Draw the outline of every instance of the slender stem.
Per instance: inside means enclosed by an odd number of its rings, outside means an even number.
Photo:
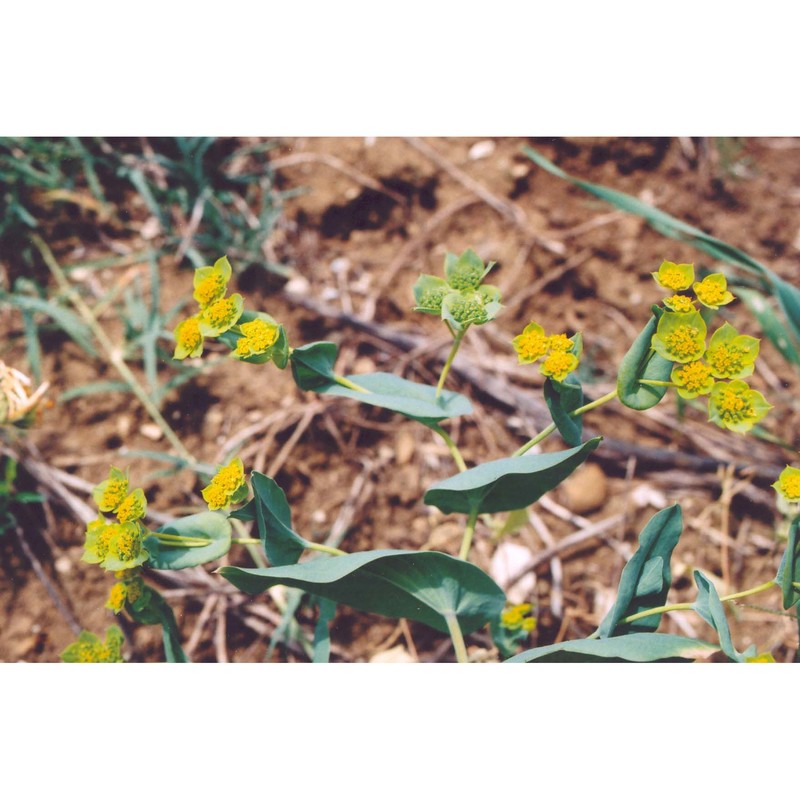
[[[453,645],[458,663],[468,663],[469,659],[463,635],[455,615],[453,614],[445,614],[444,616]]]
[[[692,610],[694,603],[680,603],[667,605],[646,610],[626,617],[620,621],[620,624],[626,624],[646,617],[652,615],[679,610]],[[719,598],[722,603],[727,602],[762,592],[778,585],[774,580],[770,580],[756,587]]]
[[[445,380],[449,372],[459,347],[468,327],[468,326],[461,329],[456,333],[455,338],[439,379],[435,396],[437,400],[441,395]]]
[[[229,517],[229,520],[241,537],[236,541],[243,544],[254,563],[259,567],[266,568],[268,564],[260,539],[253,540],[248,536],[249,530],[241,520]],[[254,542],[254,544],[245,544],[244,539],[247,539]]]
[[[464,472],[467,468],[464,460],[456,444],[443,428],[441,428],[437,423],[429,427],[442,438],[447,446],[460,472]]]
[[[336,556],[347,555],[346,551],[341,550],[337,548],[304,540],[304,548],[325,553]]]
[[[231,541],[233,543],[246,546],[253,545],[258,545],[262,542],[257,538],[243,537],[240,538],[232,538]]]
[[[645,379],[641,379],[636,382],[645,385],[657,386],[668,387],[672,387],[677,385],[669,381],[664,381]]]
[[[459,558],[463,560],[467,559],[474,534],[478,513],[477,507],[470,511],[466,525],[459,554]]]
[[[613,391],[570,412],[569,415],[574,417],[581,415],[602,405],[612,400],[617,397],[618,393],[617,388]],[[512,457],[520,456],[554,432],[558,426],[553,422],[512,454]]]
[[[371,393],[370,391],[359,385],[342,376],[336,375],[335,374],[334,379],[336,383],[346,388],[362,393]]]
[[[91,310],[71,285],[63,270],[44,241],[34,233],[31,238],[57,282],[91,330],[112,364],[128,384],[148,413],[175,449],[190,464],[195,464],[196,460],[189,452],[164,418],[145,390],[138,381],[123,359],[120,350],[116,348],[94,316]]]

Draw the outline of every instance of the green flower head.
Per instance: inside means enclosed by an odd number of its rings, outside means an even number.
[[[793,503],[800,503],[800,469],[787,465],[780,474],[778,480],[771,486],[786,500]]]
[[[729,379],[740,379],[750,376],[754,370],[754,364],[759,353],[759,339],[746,335],[740,335],[733,326],[726,322],[713,334],[709,342],[705,357],[711,367],[713,375],[718,378]]]
[[[198,317],[190,317],[177,325],[173,332],[173,336],[176,346],[172,357],[177,360],[182,360],[188,357],[195,358],[199,357],[203,354],[204,337],[200,329],[200,322]]]
[[[692,288],[700,303],[711,309],[716,310],[722,305],[726,305],[735,299],[733,294],[727,290],[727,281],[725,276],[720,273],[714,273],[707,276],[700,282],[694,283]]]
[[[653,336],[651,342],[652,349],[665,359],[680,363],[687,363],[700,359],[705,351],[706,325],[700,313],[696,312],[684,313],[665,312],[659,320],[656,332]]]
[[[675,294],[670,297],[664,299],[664,305],[673,312],[682,313],[688,313],[696,310],[694,303],[689,296],[681,294]]]
[[[85,562],[98,564],[104,561],[109,553],[111,540],[115,532],[114,525],[109,523],[101,514],[96,519],[88,523],[85,533],[84,551],[81,560]]]
[[[109,527],[111,531],[108,544],[108,553],[100,564],[103,568],[111,571],[128,570],[139,566],[149,559],[149,554],[142,543],[148,531],[137,521],[123,523],[112,523]]]
[[[490,314],[482,294],[476,291],[471,292],[452,292],[445,296],[442,305],[442,318],[449,322],[457,330],[463,329],[472,324],[481,325],[491,320]],[[492,304],[498,306],[498,302]]]
[[[493,267],[495,262],[491,262],[486,266],[477,254],[471,249],[467,249],[459,256],[448,252],[445,258],[444,269],[447,282],[451,288],[460,291],[474,290],[479,287],[483,278]]]
[[[104,643],[94,634],[85,630],[80,633],[77,641],[67,646],[60,655],[61,661],[65,663],[122,663],[124,660],[122,656],[122,648],[124,641],[124,635],[118,626],[112,625],[107,630]]]
[[[414,284],[413,291],[416,303],[414,310],[429,314],[440,315],[442,311],[442,303],[445,296],[453,291],[445,280],[432,275],[422,274]]]
[[[691,286],[694,280],[694,268],[693,264],[677,264],[672,262],[664,261],[660,266],[657,272],[651,273],[656,282],[662,287],[675,292],[686,290]]]
[[[232,270],[227,258],[223,256],[215,262],[214,266],[199,267],[195,272],[193,280],[194,291],[193,296],[202,310],[216,301],[224,297],[227,291],[227,286]]]
[[[113,512],[120,506],[127,496],[129,489],[129,483],[127,474],[112,466],[110,469],[109,478],[99,484],[94,488],[92,493],[93,499],[98,508],[102,512]]]
[[[124,523],[140,519],[144,517],[146,511],[147,503],[143,490],[139,487],[129,494],[116,510],[116,515],[119,522]]]
[[[702,361],[695,361],[674,367],[671,373],[671,382],[676,385],[679,396],[685,399],[692,399],[710,393],[715,383],[710,366]]]
[[[721,427],[740,433],[745,433],[751,429],[753,425],[761,421],[772,407],[759,392],[751,389],[746,382],[739,380],[733,380],[729,382],[716,382],[710,394],[709,401],[709,420]]]
[[[236,324],[241,316],[244,308],[243,299],[240,294],[235,294],[228,297],[216,300],[202,310],[199,316],[199,330],[205,336],[216,337],[228,330]]]

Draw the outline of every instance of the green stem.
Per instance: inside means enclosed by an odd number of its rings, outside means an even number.
[[[644,385],[658,386],[667,387],[674,387],[677,385],[672,382],[668,381],[664,381],[645,379],[641,379],[636,382]]]
[[[557,427],[555,423],[551,423],[539,433],[512,454],[512,457],[521,456],[537,444],[546,438],[555,431]],[[573,417],[581,415],[602,405],[616,398],[618,394],[618,390],[616,389],[611,392],[572,411],[568,414]]]
[[[246,546],[257,545],[261,544],[261,540],[257,538],[245,537],[239,538],[232,538],[231,541],[232,543]]]
[[[242,521],[238,519],[229,517],[229,521],[240,535],[236,541],[244,546],[256,566],[263,568],[267,567],[268,563],[260,539],[251,539],[248,535],[249,531]],[[246,543],[245,540],[249,542],[253,542],[253,544]]]
[[[460,345],[468,326],[459,330],[456,335],[449,354],[444,366],[438,382],[435,396],[437,400],[440,398],[445,381]]]
[[[443,439],[449,450],[451,455],[455,462],[460,472],[464,472],[467,468],[464,460],[456,444],[443,428],[442,429],[438,424],[430,425],[431,429]]]
[[[166,546],[185,547],[200,547],[207,546],[212,540],[200,537],[189,537],[159,532],[152,532],[152,535],[159,541]]]
[[[453,614],[445,614],[444,616],[453,645],[458,663],[468,663],[469,659],[463,635],[455,615]]]
[[[336,383],[346,388],[362,393],[371,393],[370,391],[359,385],[342,376],[334,375],[334,379]]]
[[[667,605],[650,609],[628,616],[621,620],[619,624],[626,624],[646,617],[651,615],[660,614],[671,611],[684,610],[692,610],[694,603],[680,603]],[[759,593],[779,585],[774,580],[770,580],[756,587],[719,598],[721,602],[728,602]]]
[[[470,511],[466,525],[459,554],[459,558],[463,560],[467,559],[473,538],[477,520],[478,512],[478,508],[477,507]]]
[[[129,385],[134,393],[168,440],[188,464],[195,464],[196,460],[188,451],[164,418],[146,391],[140,384],[123,359],[120,351],[108,337],[88,306],[74,289],[46,243],[38,235],[32,234],[31,239],[62,290],[70,300],[100,344],[110,362]]]
[[[346,551],[341,550],[337,548],[304,540],[304,547],[307,549],[325,553],[336,556],[347,555]]]

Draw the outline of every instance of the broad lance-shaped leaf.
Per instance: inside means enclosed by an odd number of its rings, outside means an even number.
[[[640,383],[644,379],[668,382],[674,365],[651,349],[651,340],[657,329],[658,320],[664,312],[659,307],[653,306],[653,316],[637,337],[620,363],[617,386],[619,400],[625,405],[636,410],[645,410],[654,406],[664,397],[667,391],[668,386],[655,386]]]
[[[413,382],[389,373],[373,373],[345,376],[347,381],[366,390],[360,391],[338,383],[333,368],[337,353],[336,344],[329,342],[318,342],[294,349],[291,356],[293,376],[299,388],[322,394],[327,394],[350,398],[360,402],[394,411],[427,425],[432,425],[448,418],[470,414],[473,410],[470,401],[463,395],[445,389],[437,399],[435,387]]]
[[[576,469],[600,443],[603,437],[595,437],[580,446],[559,452],[540,454],[529,454],[486,462],[437,483],[426,492],[423,502],[438,508],[445,513],[497,513],[526,507],[554,488]]]
[[[277,585],[291,586],[361,611],[422,622],[443,633],[448,633],[446,617],[455,617],[464,635],[476,630],[499,616],[505,604],[505,594],[488,575],[473,564],[443,553],[431,551],[376,550],[331,557],[321,557],[290,566],[270,568],[254,568],[222,567],[217,571],[239,589],[250,594],[256,594]]]
[[[544,397],[554,423],[565,442],[572,447],[581,445],[583,415],[571,416],[570,412],[574,411],[584,404],[583,393],[580,383],[573,374],[569,374],[563,382],[557,382],[547,377],[544,384]]]
[[[274,566],[282,566],[296,563],[306,548],[307,542],[292,529],[291,510],[282,489],[272,478],[254,470],[251,477],[251,485],[254,495],[253,499],[240,509],[232,513],[231,517],[242,520],[256,520],[258,533],[270,563]]]
[[[788,610],[800,601],[800,590],[793,584],[800,584],[800,516],[796,516],[791,524],[785,551],[781,560],[775,581],[781,586],[783,607]]]
[[[640,216],[662,235],[689,243],[719,260],[736,266],[763,279],[782,308],[787,325],[787,332],[796,349],[800,349],[800,289],[788,283],[772,271],[741,250],[625,193],[575,178],[569,175],[532,148],[525,147],[523,152],[540,167],[627,212]]]
[[[141,624],[160,624],[162,628],[162,635],[166,661],[172,663],[188,663],[189,659],[182,648],[180,640],[180,633],[171,607],[164,597],[149,585],[145,590],[147,594],[147,604],[137,610],[128,606],[128,612],[135,621]]]
[[[600,661],[613,662],[685,662],[707,657],[718,651],[720,647],[701,640],[666,634],[650,633],[632,633],[624,636],[602,639],[585,639],[568,641],[527,650],[507,659],[507,663],[534,662],[596,662]]]
[[[201,565],[222,557],[229,551],[231,543],[231,525],[225,515],[215,512],[207,511],[175,520],[158,528],[157,532],[189,537],[194,541],[184,545],[162,541],[152,535],[145,538],[144,544],[150,556],[146,564],[150,568],[165,570],[176,570]],[[197,540],[207,540],[207,544],[197,544]]]
[[[634,614],[664,605],[671,582],[670,558],[682,531],[682,512],[680,506],[674,505],[655,514],[649,521],[639,536],[638,548],[624,568],[621,576],[616,602],[597,630],[599,637],[604,638],[636,633],[656,631],[661,619],[661,614],[653,614],[626,624],[621,624],[621,620]]]
[[[714,586],[701,572],[695,570],[693,574],[698,590],[698,597],[692,607],[718,634],[721,649],[732,661],[742,662],[756,654],[756,649],[753,644],[743,653],[737,652],[733,644],[728,622],[722,603]]]

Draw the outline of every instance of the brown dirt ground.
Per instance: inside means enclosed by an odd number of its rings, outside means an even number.
[[[470,464],[510,454],[545,422],[538,370],[517,366],[509,341],[532,318],[551,330],[584,331],[584,387],[591,398],[612,388],[618,362],[661,295],[649,274],[665,259],[715,267],[709,258],[612,209],[536,167],[520,150],[530,143],[572,174],[638,196],[748,252],[793,283],[800,272],[800,140],[494,139],[295,138],[270,152],[281,189],[304,189],[287,202],[267,253],[294,271],[288,284],[254,267],[238,277],[248,306],[266,310],[286,325],[292,345],[328,337],[340,344],[340,372],[391,371],[433,383],[450,344],[436,319],[413,314],[411,287],[420,272],[440,274],[445,253],[472,247],[485,259],[499,262],[491,279],[501,287],[506,308],[493,325],[470,331],[448,385],[472,397],[476,413],[449,428]],[[769,483],[794,455],[781,447],[717,430],[691,407],[680,422],[673,396],[655,409],[639,414],[612,403],[587,416],[586,425],[610,438],[567,483],[535,508],[541,527],[526,526],[511,538],[535,552],[589,524],[622,514],[616,525],[536,567],[531,595],[540,619],[530,645],[586,636],[611,604],[621,569],[647,519],[663,504],[681,502],[686,526],[673,561],[675,602],[692,600],[694,567],[715,578],[721,591],[738,591],[774,577],[781,551],[776,532],[781,522]],[[347,550],[387,547],[459,549],[460,519],[442,515],[420,502],[427,485],[454,472],[447,451],[427,430],[388,412],[298,392],[287,373],[222,361],[168,396],[164,413],[191,453],[203,462],[218,462],[235,441],[248,468],[269,472],[287,492],[297,530],[320,541],[344,525]],[[45,484],[46,510],[21,517],[27,554],[12,531],[0,540],[0,660],[51,662],[74,637],[67,617],[100,634],[114,618],[103,606],[112,577],[81,560],[84,523]],[[166,441],[154,437],[146,412],[131,395],[106,393],[54,404],[27,437],[46,463],[75,478],[70,491],[87,503],[86,487],[105,478],[110,464],[128,468],[155,511],[175,515],[201,508],[200,483],[188,470],[164,477],[162,462],[125,454],[126,450],[169,450]],[[149,575],[176,610],[184,643],[195,661],[262,661],[280,613],[272,597],[244,598],[207,568]],[[422,660],[453,660],[449,641],[426,627],[339,608],[332,630],[334,661],[366,661],[385,654]],[[774,591],[737,606],[731,624],[738,650],[752,644],[790,661],[798,644],[794,618],[769,612],[780,605]],[[765,428],[797,448],[798,377],[766,341],[753,383],[775,404]],[[45,343],[44,370],[52,399],[83,383],[116,378],[111,367],[88,357],[68,339],[53,334]],[[140,249],[153,228],[146,211],[132,195],[124,234],[88,245],[72,236],[49,240],[62,265]],[[72,273],[91,297],[122,281],[148,280],[147,264],[133,263],[121,268]],[[164,258],[160,266],[163,309],[191,293],[191,270]],[[163,659],[158,628],[125,624],[131,661]],[[19,314],[2,311],[5,363],[25,368],[24,336]],[[689,611],[664,620],[661,630],[713,639],[713,632]],[[487,569],[496,544],[480,525],[473,557]],[[740,303],[724,313],[743,332],[759,334],[753,320]],[[474,656],[492,658],[489,637],[478,634],[468,640]],[[31,565],[31,553],[66,610],[59,610]],[[271,660],[307,660],[303,653],[279,648]],[[102,318],[113,340],[121,337],[111,309]],[[726,463],[759,469],[726,476]],[[249,564],[247,553],[231,551],[228,563]],[[299,617],[310,632],[314,614],[305,608]],[[564,446],[556,435],[543,445],[547,451]],[[730,582],[721,581],[726,549]],[[401,335],[416,336],[410,353]],[[679,454],[698,457],[687,465]]]

